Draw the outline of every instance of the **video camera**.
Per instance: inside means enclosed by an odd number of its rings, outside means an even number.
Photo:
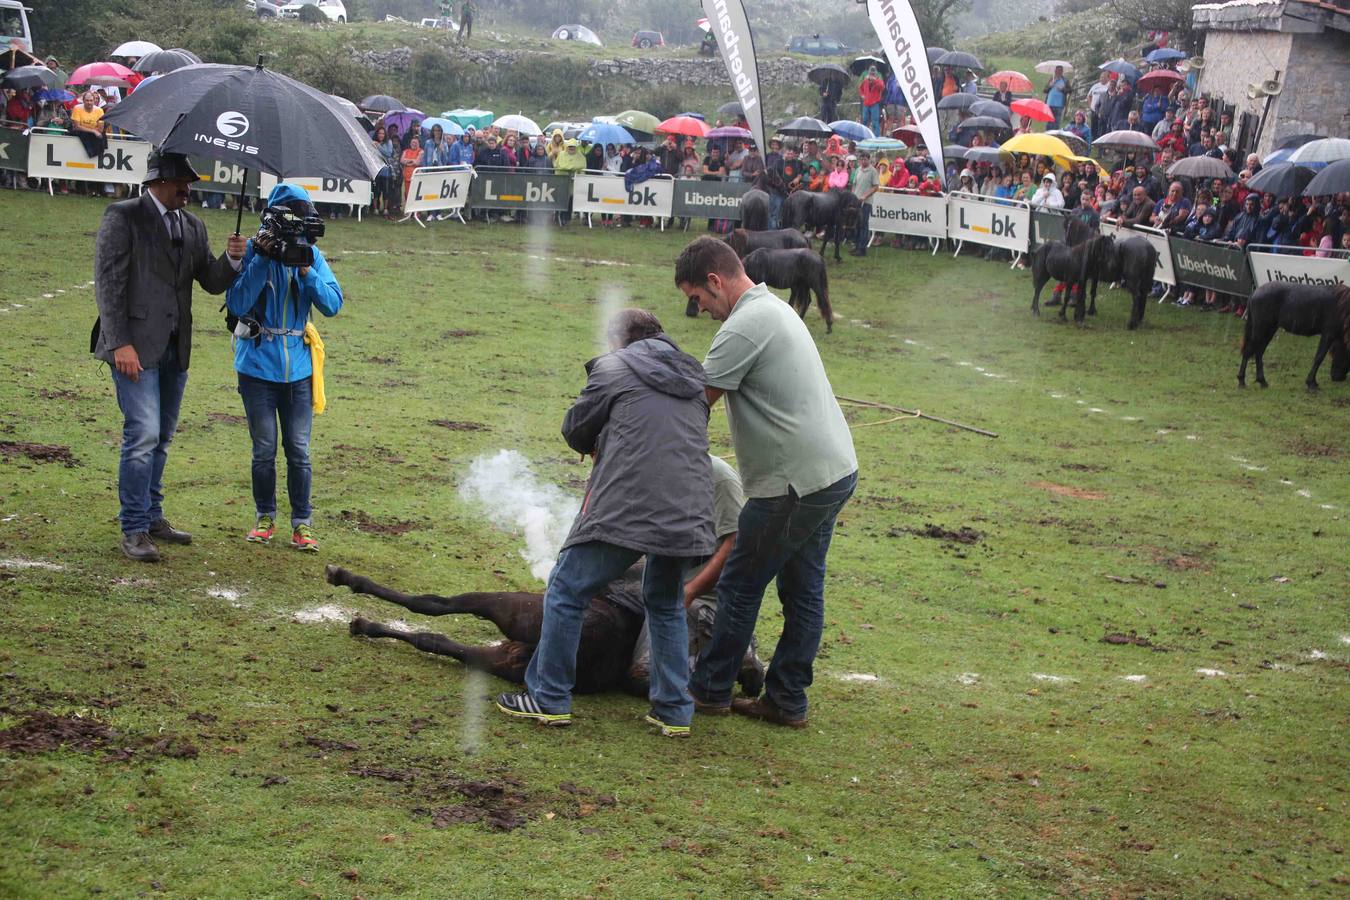
[[[262,215],[258,236],[264,240],[254,243],[259,252],[288,266],[301,267],[312,266],[314,261],[313,245],[325,232],[324,222],[311,208],[302,216],[286,205],[276,205],[267,207]]]

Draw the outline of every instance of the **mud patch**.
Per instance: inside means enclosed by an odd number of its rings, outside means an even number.
[[[7,459],[13,457],[23,457],[38,462],[58,462],[69,468],[79,467],[80,463],[73,455],[69,447],[61,445],[51,445],[22,441],[0,441],[0,456]]]
[[[207,418],[209,422],[233,425],[243,425],[247,424],[247,418],[242,415],[220,412],[207,412]]]
[[[1153,644],[1150,640],[1131,631],[1127,634],[1118,632],[1109,633],[1103,636],[1099,642],[1111,645],[1131,645],[1149,648],[1160,651],[1166,649]]]
[[[961,526],[955,531],[933,523],[926,523],[922,528],[907,528],[902,530],[912,534],[953,543],[972,545],[977,543],[983,538],[983,534],[967,526]]]
[[[441,333],[442,339],[460,339],[468,337],[475,337],[481,335],[481,332],[475,330],[461,329],[455,329]]]
[[[489,425],[475,422],[439,419],[437,420],[431,420],[429,424],[455,431],[475,432],[492,430]]]
[[[79,399],[80,395],[78,392],[68,389],[44,389],[38,391],[39,396],[44,399],[51,400],[71,401]]]
[[[1060,467],[1064,469],[1092,473],[1097,473],[1106,471],[1107,467],[1102,465],[1079,463],[1065,463]]]
[[[111,760],[125,761],[134,758],[142,759],[160,757],[194,760],[199,755],[196,746],[177,736],[139,737],[125,735],[92,718],[58,715],[42,710],[19,714],[19,721],[11,727],[0,731],[0,752],[30,755],[65,750],[86,753],[104,751]]]
[[[1289,444],[1289,451],[1296,455],[1307,458],[1337,458],[1343,455],[1343,450],[1339,447],[1329,444],[1322,444],[1301,439],[1297,439]]]
[[[1058,484],[1046,481],[1029,482],[1029,486],[1037,488],[1062,496],[1088,500],[1104,500],[1107,496],[1104,492],[1087,490],[1066,485]]]
[[[354,524],[358,530],[368,533],[389,536],[395,536],[404,534],[418,526],[414,522],[394,519],[386,522],[382,522],[372,519],[364,512],[360,510],[343,510],[340,514],[340,518],[344,521]]]

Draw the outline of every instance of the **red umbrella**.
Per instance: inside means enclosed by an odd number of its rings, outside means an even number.
[[[1184,81],[1184,77],[1178,72],[1167,69],[1156,69],[1145,74],[1137,81],[1137,89],[1141,92],[1149,92],[1156,88],[1161,87],[1166,91],[1171,89],[1171,84]]]
[[[687,136],[697,138],[704,138],[710,130],[708,125],[704,122],[691,116],[675,116],[660,123],[655,129],[657,133]]]
[[[1010,108],[1023,117],[1039,121],[1048,122],[1053,121],[1054,117],[1048,105],[1041,101],[1033,98],[1026,98],[1013,101]]]
[[[112,62],[94,62],[79,67],[71,75],[66,84],[71,85],[128,86],[134,82],[136,73],[125,66]]]
[[[1003,70],[989,76],[984,80],[991,85],[1011,91],[1025,93],[1033,90],[1033,86],[1030,80],[1020,72],[1009,70]]]
[[[922,133],[918,128],[911,126],[900,126],[891,130],[890,137],[903,141],[908,147],[914,147],[918,142],[922,140]]]

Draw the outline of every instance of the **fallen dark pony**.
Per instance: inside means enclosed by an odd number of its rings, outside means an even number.
[[[1255,358],[1257,384],[1268,387],[1263,368],[1263,354],[1278,330],[1282,328],[1295,335],[1320,337],[1316,353],[1306,380],[1308,390],[1317,390],[1316,373],[1329,351],[1332,356],[1332,381],[1344,381],[1350,368],[1350,286],[1329,287],[1278,282],[1271,282],[1260,287],[1248,299],[1237,384],[1244,387],[1248,359]]]

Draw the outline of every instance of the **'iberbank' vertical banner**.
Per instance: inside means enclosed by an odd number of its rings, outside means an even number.
[[[941,129],[938,120],[935,96],[925,43],[910,3],[906,0],[867,0],[869,18],[881,42],[892,71],[907,97],[910,111],[937,168],[939,181],[945,179],[945,166]]]
[[[753,39],[742,0],[702,0],[702,6],[716,36],[719,48],[750,130],[760,151],[767,153],[759,81]]]

